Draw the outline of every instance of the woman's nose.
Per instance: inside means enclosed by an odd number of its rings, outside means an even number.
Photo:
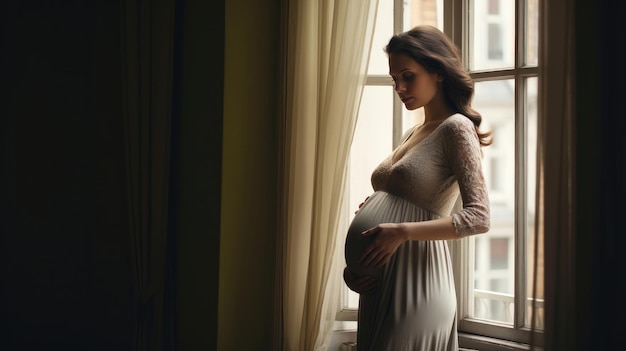
[[[398,94],[399,93],[405,90],[405,85],[399,82],[396,82],[395,86],[395,90]]]

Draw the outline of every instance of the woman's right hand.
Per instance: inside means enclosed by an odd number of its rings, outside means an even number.
[[[360,294],[368,294],[374,291],[377,287],[378,283],[377,279],[372,276],[366,275],[360,277],[356,276],[353,272],[348,269],[348,267],[344,267],[343,277],[346,284],[350,289]]]

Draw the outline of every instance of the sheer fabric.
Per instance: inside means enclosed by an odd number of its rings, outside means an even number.
[[[282,339],[281,349],[299,351],[328,349],[339,301],[341,255],[338,249],[338,228],[344,219],[341,213],[348,156],[367,68],[368,54],[372,39],[378,0],[290,0],[285,2],[287,7],[285,92],[284,113],[284,154],[282,180],[282,232],[279,236],[278,301],[281,333],[275,337]]]

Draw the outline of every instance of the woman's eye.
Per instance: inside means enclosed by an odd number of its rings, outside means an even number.
[[[403,79],[408,81],[413,79],[414,77],[415,76],[411,74],[407,74],[403,76]]]

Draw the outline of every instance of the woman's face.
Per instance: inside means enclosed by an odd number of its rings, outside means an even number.
[[[389,54],[389,62],[390,74],[395,83],[395,89],[398,95],[408,110],[415,110],[428,104],[438,92],[438,84],[442,79],[440,75],[436,73],[430,73],[425,68],[410,57],[404,54]]]

